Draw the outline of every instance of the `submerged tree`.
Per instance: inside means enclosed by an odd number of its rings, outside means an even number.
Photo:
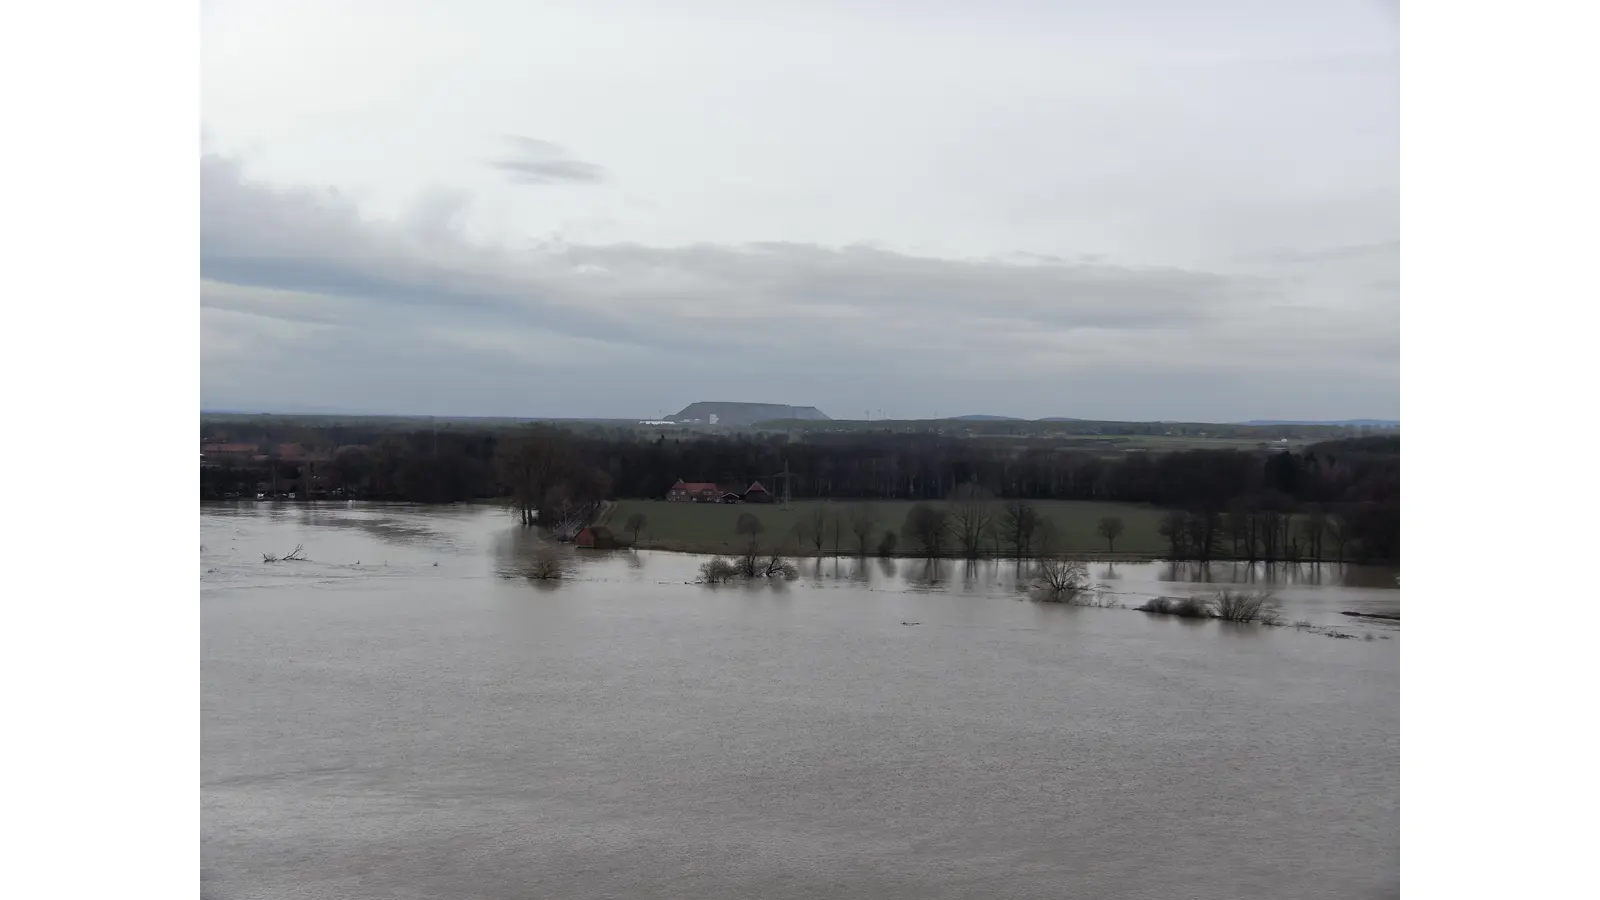
[[[1037,562],[1036,586],[1045,592],[1047,599],[1058,602],[1077,602],[1096,591],[1090,580],[1086,565],[1081,562],[1042,556]]]

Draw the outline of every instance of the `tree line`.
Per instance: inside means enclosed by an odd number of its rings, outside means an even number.
[[[977,534],[1028,532],[1028,523],[1001,501],[1078,500],[1149,504],[1170,510],[1161,530],[1174,558],[1334,558],[1342,552],[1355,559],[1399,560],[1399,435],[1329,441],[1299,451],[1191,450],[1111,456],[1040,441],[965,439],[933,435],[875,433],[814,435],[798,441],[782,435],[643,437],[629,430],[579,429],[542,425],[492,429],[365,430],[345,424],[326,433],[300,425],[292,434],[308,451],[327,455],[324,480],[349,497],[430,503],[496,498],[506,500],[527,523],[537,510],[576,511],[605,498],[661,498],[676,479],[744,485],[760,480],[776,494],[786,489],[795,499],[954,501],[976,493],[997,501],[966,513],[962,502],[944,506],[947,515],[959,516],[938,539],[942,545],[962,546]],[[252,496],[259,483],[303,476],[304,463],[231,463],[201,468],[201,497]],[[271,442],[275,434],[226,434],[207,438]],[[911,540],[918,529],[907,527],[900,537]]]

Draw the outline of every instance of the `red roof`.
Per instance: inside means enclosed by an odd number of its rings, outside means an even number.
[[[673,486],[673,490],[681,490],[692,493],[709,492],[721,492],[716,484],[703,482],[685,482],[681,480]]]
[[[762,486],[759,481],[754,481],[747,490],[746,493],[758,491],[770,493],[767,489]]]
[[[204,453],[232,453],[236,454],[255,453],[258,445],[250,443],[205,443],[200,450]]]

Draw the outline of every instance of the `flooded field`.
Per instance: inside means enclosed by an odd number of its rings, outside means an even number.
[[[571,577],[554,586],[504,576],[530,560],[540,543],[495,509],[242,504],[201,507],[203,893],[212,898],[960,897],[1339,898],[1398,896],[1398,625],[1341,616],[1342,611],[1399,612],[1397,573],[1386,569],[1094,563],[1089,571],[1128,605],[1246,582],[1274,588],[1285,619],[1310,628],[1245,626],[1031,602],[1014,562],[802,559],[800,579],[779,585],[692,585],[700,558],[658,553],[571,551]],[[264,563],[301,545],[307,561]]]

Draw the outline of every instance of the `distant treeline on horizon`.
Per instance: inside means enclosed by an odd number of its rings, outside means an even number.
[[[661,498],[677,479],[745,485],[758,479],[781,491],[781,473],[789,472],[788,489],[794,498],[944,500],[962,485],[977,484],[1000,498],[1103,501],[1146,504],[1208,516],[1231,512],[1320,513],[1339,517],[1360,530],[1364,557],[1376,560],[1399,559],[1400,438],[1397,433],[1325,441],[1300,449],[1194,449],[1118,454],[1068,441],[1014,440],[919,432],[869,431],[808,434],[796,439],[786,434],[641,433],[625,428],[508,425],[500,427],[392,427],[379,423],[318,425],[299,417],[253,417],[225,422],[202,420],[202,440],[258,443],[268,457],[277,445],[292,444],[303,459],[239,458],[201,465],[201,497],[253,496],[263,484],[305,483],[315,457],[321,489],[346,497],[436,503],[504,497],[533,490],[538,498],[558,487],[567,499]],[[523,483],[531,445],[559,464],[535,461],[553,474],[533,488]]]

